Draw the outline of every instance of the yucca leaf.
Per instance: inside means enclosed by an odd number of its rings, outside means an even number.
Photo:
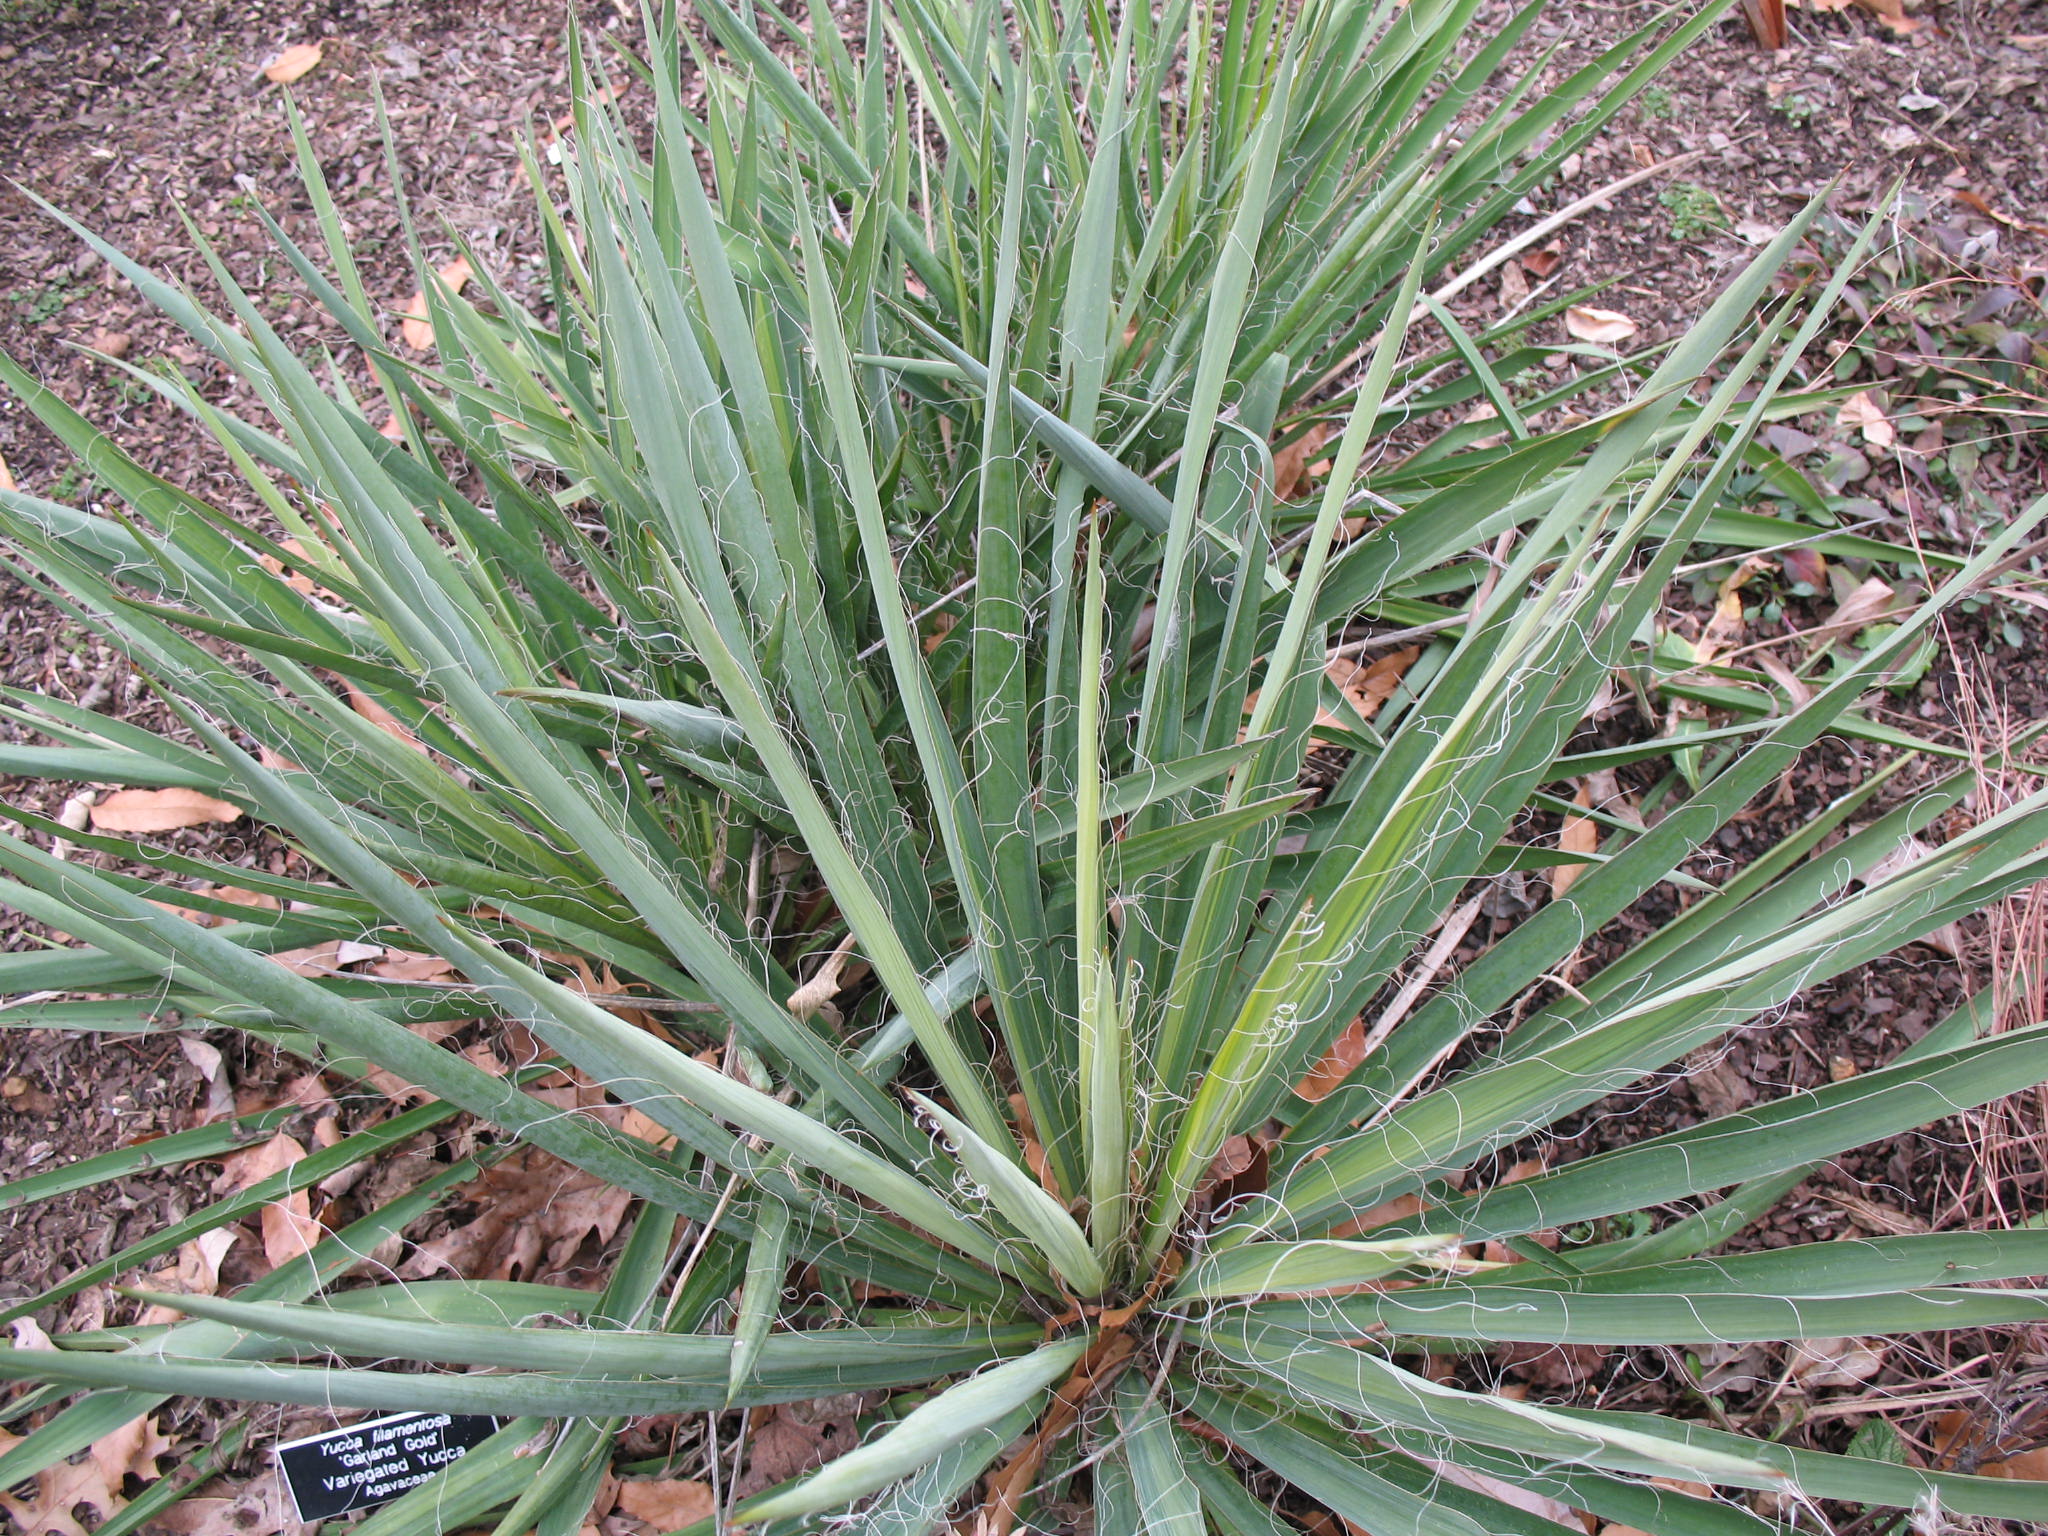
[[[1319,1290],[1363,1285],[1410,1267],[1458,1267],[1459,1237],[1420,1235],[1377,1241],[1319,1239],[1288,1243],[1248,1243],[1199,1258],[1169,1293],[1172,1303]]]
[[[1036,1402],[1079,1361],[1088,1341],[1071,1339],[1042,1346],[942,1391],[877,1438],[845,1454],[792,1490],[742,1504],[735,1514],[751,1522],[838,1508],[918,1470],[939,1455],[1015,1411],[1021,1404]]]
[[[1060,1202],[1007,1156],[986,1145],[966,1123],[921,1094],[912,1097],[948,1139],[966,1172],[985,1188],[996,1209],[1034,1244],[1036,1251],[1068,1285],[1084,1297],[1098,1297],[1107,1284],[1107,1273],[1090,1247],[1088,1237]]]

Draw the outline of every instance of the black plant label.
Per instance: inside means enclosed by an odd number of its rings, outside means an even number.
[[[437,1413],[407,1413],[376,1419],[276,1446],[275,1453],[300,1522],[314,1522],[383,1503],[432,1478],[496,1431],[499,1421],[492,1416]]]

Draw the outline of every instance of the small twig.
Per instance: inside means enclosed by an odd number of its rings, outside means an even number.
[[[909,623],[914,631],[927,619],[969,592],[975,587],[978,577],[970,576],[927,606],[910,616]],[[856,659],[862,663],[884,650],[888,641],[884,638],[873,643],[858,653]]]
[[[1441,304],[1525,249],[1631,187],[1660,174],[1688,165],[1710,153],[1705,149],[1688,151],[1625,175],[1555,211],[1525,231],[1500,245],[1430,294],[1428,300]],[[1379,336],[1375,335],[1320,377],[1308,393],[1317,394],[1351,371],[1378,344]],[[1412,324],[1429,313],[1427,303],[1418,302],[1407,323]]]
[[[1415,626],[1375,634],[1334,647],[1328,653],[1329,659],[1354,658],[1370,651],[1404,643],[1410,640],[1425,638],[1472,622],[1469,614],[1460,614],[1455,616]]]
[[[606,1007],[631,1007],[652,1013],[721,1014],[725,1011],[721,1005],[706,1001],[647,997],[631,994],[594,993],[571,987],[582,999]],[[378,982],[387,987],[411,987],[445,992],[480,990],[474,983],[459,978],[443,979],[394,978],[362,973],[338,967],[319,966],[301,962],[295,969],[300,974]],[[12,1007],[69,994],[42,993],[32,994],[3,1006]]]
[[[1854,532],[1887,521],[1882,515],[1863,519],[1838,528],[1816,530],[1810,534],[1778,544],[1748,551],[1749,556],[1766,556],[1802,547],[1840,535]],[[1678,567],[1672,573],[1675,579],[1729,564],[1731,560],[1725,557],[1701,561]]]

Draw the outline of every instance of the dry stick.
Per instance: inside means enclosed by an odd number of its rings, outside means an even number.
[[[1767,556],[1807,546],[1840,535],[1852,534],[1861,529],[1877,525],[1888,520],[1885,516],[1872,516],[1834,528],[1818,529],[1808,534],[1776,544],[1753,549],[1748,552],[1751,556]],[[1674,579],[1691,575],[1731,563],[1724,557],[1700,561],[1678,567],[1672,574]]]
[[[1483,894],[1454,910],[1447,918],[1419,966],[1365,1037],[1361,1061],[1375,1052],[1409,1012],[1424,990],[1431,984],[1467,933],[1484,906],[1486,898]]]
[[[1472,618],[1469,614],[1461,613],[1453,616],[1423,624],[1374,634],[1333,647],[1327,654],[1330,660],[1355,658],[1374,650],[1432,636],[1447,630],[1468,624]]]
[[[1428,301],[1441,304],[1527,248],[1621,192],[1659,174],[1679,168],[1707,155],[1709,150],[1688,151],[1630,173],[1570,203],[1498,247],[1433,292],[1410,313],[1409,325],[1428,315]],[[1318,379],[1309,394],[1318,394],[1351,370],[1378,344],[1379,336],[1375,335]]]
[[[723,1005],[709,1001],[652,997],[633,994],[588,992],[572,987],[583,1000],[605,1007],[629,1007],[651,1013],[723,1014]],[[475,984],[459,978],[433,979],[384,977],[356,972],[342,967],[322,966],[302,961],[297,968],[300,974],[348,979],[375,980],[388,987],[454,991],[473,990]],[[26,995],[5,1004],[10,1007],[70,995],[54,991]]]

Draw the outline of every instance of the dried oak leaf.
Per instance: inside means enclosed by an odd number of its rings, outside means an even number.
[[[716,1502],[710,1487],[706,1482],[678,1480],[649,1481],[627,1480],[618,1485],[615,1513],[630,1517],[655,1532],[670,1532],[709,1518],[716,1512]]]
[[[1823,631],[1829,636],[1839,636],[1852,633],[1872,624],[1886,621],[1895,611],[1908,605],[1895,589],[1878,577],[1871,576],[1851,590],[1828,619]]]
[[[167,1536],[313,1536],[318,1524],[297,1522],[274,1467],[237,1486],[234,1496],[187,1497],[157,1514],[147,1530]],[[212,1484],[216,1489],[228,1486],[224,1479]]]
[[[1200,1192],[1218,1211],[1248,1196],[1263,1193],[1267,1186],[1269,1167],[1267,1142],[1258,1137],[1240,1134],[1227,1139],[1212,1162]]]
[[[60,1462],[35,1475],[33,1497],[19,1499],[0,1492],[0,1504],[24,1536],[86,1536],[88,1530],[106,1522],[127,1504],[122,1485],[131,1473],[148,1482],[159,1476],[156,1461],[170,1451],[172,1443],[158,1432],[154,1418],[138,1417],[95,1442],[86,1458],[76,1463]],[[81,1507],[90,1508],[97,1516],[90,1527],[79,1522],[76,1512]],[[15,1437],[0,1431],[0,1452],[21,1443]]]
[[[119,790],[99,800],[90,809],[90,821],[95,830],[132,834],[147,834],[190,828],[212,823],[231,823],[243,816],[240,807],[186,788]]]
[[[1597,852],[1599,839],[1598,824],[1589,816],[1567,815],[1564,819],[1559,841],[1560,851],[1577,855],[1591,855]],[[1554,866],[1550,873],[1553,898],[1563,898],[1573,883],[1589,868],[1587,864],[1569,863]],[[1591,807],[1591,785],[1583,781],[1573,801],[1576,805],[1587,808]]]
[[[423,290],[416,290],[403,311],[402,333],[405,344],[417,350],[426,350],[434,345],[434,331],[426,311],[426,296]],[[453,293],[459,293],[473,275],[473,270],[467,258],[459,256],[437,269],[442,283]]]
[[[1364,1058],[1367,1052],[1367,1034],[1363,1016],[1350,1023],[1336,1038],[1320,1060],[1293,1089],[1296,1096],[1310,1103],[1317,1103],[1336,1090]]]
[[[401,1267],[401,1278],[421,1279],[450,1274],[469,1279],[537,1281],[573,1285],[581,1273],[575,1261],[588,1240],[603,1245],[617,1231],[632,1198],[625,1191],[530,1146],[487,1171],[464,1190],[477,1212],[464,1226],[422,1245]]]
[[[1934,1423],[1934,1441],[1937,1467],[1971,1471],[1983,1476],[2028,1481],[2048,1482],[2048,1448],[2025,1450],[2006,1457],[1997,1456],[1997,1443],[1987,1438],[1992,1428],[1970,1412],[1954,1410],[1942,1414]]]
[[[1326,660],[1325,674],[1362,718],[1369,721],[1395,690],[1408,669],[1421,654],[1420,646],[1411,646],[1395,651],[1366,663],[1352,657],[1332,656]],[[1352,722],[1332,711],[1318,708],[1316,725],[1346,731],[1352,728]],[[1328,740],[1311,737],[1311,748],[1330,746]],[[1247,712],[1254,704],[1257,697],[1256,692],[1247,698]]]
[[[1927,24],[1924,20],[1906,16],[1902,0],[1854,0],[1855,3],[1875,15],[1881,24],[1896,35],[1907,35],[1920,29]]]
[[[283,50],[267,63],[262,72],[271,83],[288,84],[302,78],[322,62],[324,46],[317,42],[294,45]]]
[[[1421,655],[1421,647],[1409,645],[1365,663],[1346,657],[1334,657],[1326,662],[1326,673],[1363,718],[1370,720],[1393,693],[1409,669]]]
[[[340,969],[340,940],[329,940],[319,944],[272,952],[268,958],[296,974],[316,977],[332,975]]]
[[[1856,1338],[1807,1338],[1787,1345],[1789,1372],[1792,1380],[1809,1389],[1853,1386],[1868,1381],[1883,1367],[1887,1353],[1881,1341]]]
[[[1472,1471],[1454,1463],[1429,1460],[1425,1464],[1452,1484],[1471,1490],[1513,1508],[1521,1509],[1568,1529],[1579,1528],[1579,1522],[1570,1507],[1555,1499],[1483,1473]]]
[[[282,576],[288,586],[301,594],[340,607],[343,601],[336,593],[318,583],[297,566],[288,566],[275,556],[266,555],[259,557],[259,564],[273,574]],[[310,564],[312,557],[306,545],[296,538],[286,538],[279,541],[277,547]]]
[[[212,1295],[218,1292],[220,1266],[227,1252],[240,1238],[236,1232],[227,1228],[215,1228],[188,1241],[177,1250],[172,1265],[146,1275],[146,1288],[165,1294]],[[185,1321],[184,1314],[163,1305],[153,1305],[145,1310],[140,1322],[146,1326]]]
[[[1882,404],[1867,390],[1857,392],[1843,402],[1837,413],[1836,425],[1846,430],[1858,430],[1864,442],[1881,449],[1892,448],[1896,442],[1896,430]]]
[[[1499,1346],[1493,1357],[1513,1375],[1540,1389],[1561,1391],[1581,1387],[1599,1373],[1612,1352],[1598,1345],[1516,1342]]]
[[[1421,1195],[1409,1192],[1375,1206],[1332,1229],[1327,1235],[1334,1240],[1363,1235],[1392,1222],[1406,1220],[1421,1214],[1425,1207]]]
[[[352,710],[403,744],[422,755],[430,755],[427,747],[392,712],[349,679],[342,680]]]
[[[1324,422],[1315,421],[1293,443],[1273,455],[1273,496],[1276,501],[1287,502],[1306,489],[1328,435]]]
[[[312,1214],[308,1190],[296,1189],[281,1200],[267,1203],[260,1214],[260,1227],[266,1259],[273,1270],[306,1253],[326,1235]],[[269,1140],[223,1158],[223,1172],[215,1188],[221,1192],[244,1190],[289,1168],[306,1157],[306,1149],[293,1138],[280,1132]]]
[[[756,1409],[745,1468],[733,1487],[736,1496],[742,1498],[816,1468],[852,1449],[860,1440],[858,1417],[870,1402],[868,1396],[856,1393]]]
[[[1565,323],[1568,333],[1579,340],[1598,345],[1613,345],[1635,334],[1638,328],[1634,321],[1621,312],[1589,306],[1569,306],[1565,313]]]

